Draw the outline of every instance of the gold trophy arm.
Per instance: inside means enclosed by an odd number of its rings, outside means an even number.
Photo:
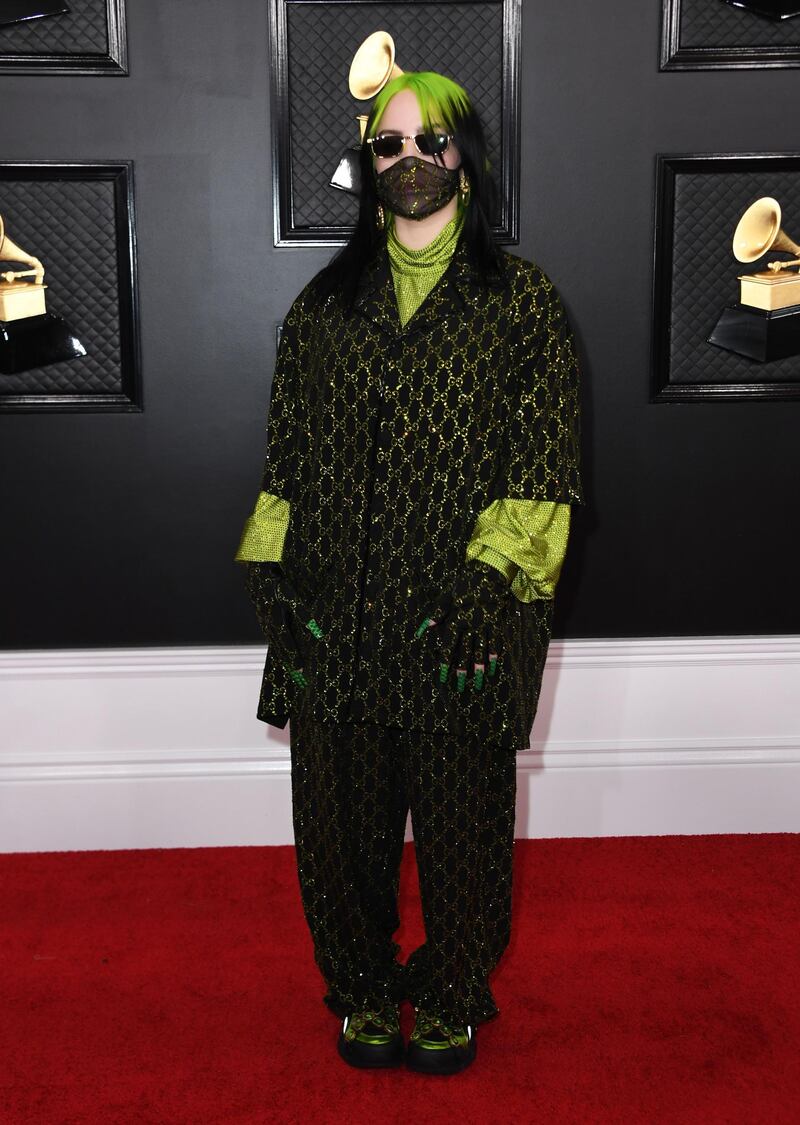
[[[26,260],[37,268],[24,271],[8,271],[0,272],[0,280],[11,283],[22,277],[31,276],[35,276],[35,284],[43,284],[44,269],[41,262],[34,258],[28,258]]]
[[[783,269],[794,266],[800,266],[800,258],[791,260],[773,261],[768,263],[768,269],[774,272],[778,272]]]

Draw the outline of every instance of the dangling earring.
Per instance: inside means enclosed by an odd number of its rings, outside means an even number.
[[[382,204],[378,201],[376,212],[376,225],[378,230],[383,230],[385,227],[385,216]]]
[[[470,192],[471,189],[469,181],[462,165],[459,169],[459,191],[462,202],[465,206],[468,201]]]

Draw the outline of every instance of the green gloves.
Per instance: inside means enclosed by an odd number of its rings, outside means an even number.
[[[450,589],[439,594],[429,606],[414,636],[420,637],[429,627],[436,629],[438,644],[438,676],[441,683],[447,683],[451,670],[455,669],[455,687],[458,692],[464,692],[468,677],[472,673],[472,687],[477,691],[483,687],[485,670],[488,665],[488,677],[495,675],[502,621],[508,612],[513,595],[506,577],[496,567],[473,559],[465,563]]]
[[[319,642],[324,634],[313,618],[311,611],[287,577],[279,562],[248,562],[246,581],[247,589],[255,608],[259,623],[269,644],[274,650],[295,683],[302,687],[308,686],[302,669],[308,652],[307,644],[312,636]]]

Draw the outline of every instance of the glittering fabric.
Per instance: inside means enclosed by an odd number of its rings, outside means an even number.
[[[406,217],[420,219],[437,211],[449,201],[458,189],[459,177],[456,170],[432,163],[415,156],[408,156],[396,162],[380,173],[375,172],[375,188],[377,196],[390,210]]]
[[[387,218],[387,246],[401,325],[405,325],[430,291],[447,269],[463,226],[464,214],[460,209],[432,241],[422,248],[416,249],[407,247],[396,238],[394,217],[390,212]]]
[[[282,560],[325,634],[305,671],[309,686],[298,688],[268,651],[257,716],[284,726],[288,717],[332,723],[349,721],[468,736],[520,749],[528,744],[550,632],[553,599],[514,600],[505,622],[497,674],[488,690],[461,694],[439,683],[435,629],[413,637],[421,612],[439,590],[450,586],[465,557],[479,515],[496,499],[576,503],[581,499],[578,465],[578,367],[572,333],[558,292],[538,266],[506,252],[510,287],[485,287],[471,269],[462,240],[443,275],[404,327],[400,321],[385,240],[380,253],[363,276],[353,316],[347,317],[336,294],[320,300],[311,281],[297,297],[285,319],[273,382],[262,491],[291,503]]]
[[[553,597],[566,551],[570,522],[570,507],[566,504],[543,501],[502,499],[494,501],[478,515],[466,551],[466,557],[489,563],[504,574],[511,585],[512,592],[520,601],[527,602],[539,597]],[[290,516],[290,503],[268,493],[260,492],[254,511],[246,521],[235,557],[236,561],[280,561]]]
[[[479,738],[377,727],[369,724],[329,724],[306,718],[292,721],[292,783],[295,838],[303,906],[312,936],[316,960],[329,989],[325,1001],[339,1015],[407,998],[416,1006],[432,1010],[451,1022],[477,1024],[498,1011],[486,979],[509,942],[516,768],[514,751]],[[397,890],[406,815],[411,812],[427,941],[400,966],[392,936],[398,925]]]
[[[512,593],[522,602],[529,602],[536,598],[553,598],[565,555],[569,532],[571,511],[569,504],[538,501],[499,499],[478,515],[476,524],[466,550],[467,558],[491,563],[504,571],[511,582]]]
[[[290,502],[261,490],[257,498],[254,510],[245,523],[235,560],[240,562],[253,561],[280,561],[290,517]]]
[[[570,521],[570,506],[538,500],[502,500],[495,501],[478,514],[466,554],[468,559],[478,558],[500,570],[511,584],[512,592],[521,601],[528,602],[537,597],[553,597],[567,547]],[[401,325],[407,322],[448,267],[462,229],[465,213],[460,203],[457,214],[430,243],[419,249],[409,248],[396,238],[392,212],[387,214],[387,247]],[[288,503],[262,491],[258,498],[254,512],[247,520],[236,556],[237,561],[279,561],[290,511]]]

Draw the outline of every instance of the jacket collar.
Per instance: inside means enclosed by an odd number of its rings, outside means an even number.
[[[461,237],[445,272],[403,328],[400,323],[396,297],[385,237],[374,259],[362,272],[354,304],[355,309],[394,338],[402,337],[406,339],[427,333],[438,323],[449,315],[461,316],[470,311],[471,306],[478,307],[486,302],[480,277],[468,259],[465,239]]]

